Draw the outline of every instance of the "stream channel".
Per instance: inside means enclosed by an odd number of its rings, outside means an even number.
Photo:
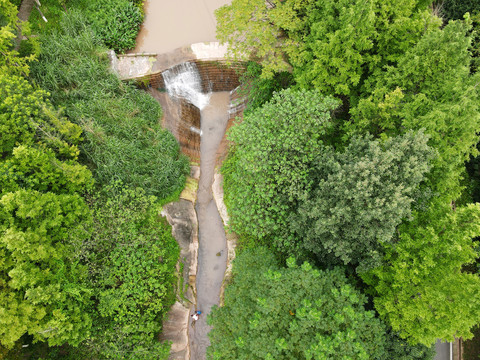
[[[186,100],[200,109],[200,122],[201,130],[191,127],[191,131],[200,133],[200,174],[196,205],[195,209],[197,214],[199,229],[199,241],[196,286],[196,309],[203,313],[194,324],[189,323],[190,360],[204,360],[206,355],[206,349],[209,345],[208,333],[210,329],[206,322],[207,315],[210,313],[212,306],[219,304],[221,288],[227,264],[227,250],[226,237],[222,220],[219,214],[212,192],[213,183],[218,149],[225,132],[229,116],[228,111],[230,102],[229,97],[229,92],[202,93],[201,80],[196,67],[194,63],[184,63],[163,73],[166,89],[171,100],[181,98]],[[166,113],[175,113],[170,110]]]

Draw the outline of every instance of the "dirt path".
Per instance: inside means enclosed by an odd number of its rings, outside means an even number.
[[[199,189],[197,195],[197,203],[196,208],[199,226],[199,245],[198,266],[196,286],[197,290],[197,309],[202,311],[202,315],[191,329],[190,338],[191,360],[205,360],[206,349],[209,345],[208,334],[210,328],[206,323],[206,318],[213,305],[218,305],[221,286],[223,281],[227,262],[227,251],[226,238],[223,224],[212,195],[212,186],[215,167],[216,153],[221,140],[225,132],[228,116],[229,92],[212,93],[209,105],[201,111],[201,126],[203,133],[201,140],[201,156]]]

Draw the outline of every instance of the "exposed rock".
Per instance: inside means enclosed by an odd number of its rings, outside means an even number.
[[[195,303],[195,284],[197,268],[198,238],[198,223],[193,203],[194,202],[183,199],[178,201],[165,205],[162,212],[172,227],[172,233],[180,247],[180,259],[177,265],[177,271],[180,272],[183,263],[183,270],[179,277],[177,288],[177,301],[168,313],[167,318],[163,325],[163,330],[160,339],[163,341],[167,340],[172,342],[172,349],[169,359],[174,360],[188,360],[190,357],[190,352],[188,338],[188,331],[190,306]],[[190,179],[194,182],[194,178]]]
[[[226,286],[231,278],[232,274],[232,262],[235,257],[235,250],[237,242],[237,235],[227,229],[226,233],[227,245],[227,267],[225,273],[224,280],[221,288],[220,299],[220,304],[223,305],[224,297],[224,291]],[[212,185],[212,191],[214,199],[216,203],[217,207],[225,227],[227,227],[229,222],[229,218],[227,210],[223,200],[224,195],[223,188],[223,177],[220,173],[216,172],[214,176],[214,181]]]

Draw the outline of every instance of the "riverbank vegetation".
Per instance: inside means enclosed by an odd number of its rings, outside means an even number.
[[[62,13],[49,29],[23,24],[22,33],[29,38],[16,48],[17,6],[6,0],[0,2],[0,70],[0,280],[0,359],[133,359],[167,359],[170,345],[157,341],[162,321],[174,300],[175,268],[179,254],[178,246],[171,234],[171,227],[160,216],[161,204],[177,197],[184,185],[188,164],[173,136],[159,125],[161,110],[157,102],[142,91],[120,81],[109,69],[104,39],[83,12],[65,2]],[[60,3],[50,6],[48,2],[41,7],[55,12]]]
[[[354,328],[359,322],[351,321],[338,328],[330,327],[325,335],[319,330],[302,343],[315,352],[291,353],[303,347],[290,341],[303,336],[301,323],[311,315],[322,324],[330,314],[325,302],[334,290],[317,289],[312,295],[304,295],[313,308],[304,314],[286,307],[277,301],[276,292],[287,298],[288,294],[311,290],[312,286],[302,280],[314,271],[346,274],[346,280],[335,279],[337,287],[345,281],[363,297],[383,330],[371,327],[361,336],[396,337],[397,346],[378,345],[377,349],[367,351],[361,346],[352,353],[337,351],[335,356],[356,359],[432,359],[431,347],[437,339],[452,341],[455,337],[472,338],[472,330],[480,321],[478,258],[479,217],[477,159],[480,128],[479,91],[480,75],[477,71],[476,7],[464,8],[459,16],[456,1],[446,1],[443,8],[431,1],[297,1],[236,1],[217,10],[217,37],[228,45],[230,56],[237,60],[255,61],[258,78],[246,77],[243,87],[254,96],[242,121],[229,131],[230,152],[223,166],[225,197],[231,220],[231,229],[239,235],[243,251],[234,264],[233,282],[227,287],[224,307],[214,309],[209,321],[212,325],[210,359],[228,358],[227,353],[239,355],[231,358],[314,359],[333,358],[331,354],[335,341],[360,335]],[[252,337],[245,347],[246,335],[264,327],[278,330],[274,338]],[[276,257],[275,265],[265,265],[265,246]],[[349,306],[331,311],[344,321],[348,316]],[[240,319],[240,324],[227,331],[225,327],[231,318]],[[293,268],[299,272],[291,285],[286,279]],[[288,83],[277,81],[286,71],[292,76]],[[256,290],[250,291],[242,285],[246,278]]]

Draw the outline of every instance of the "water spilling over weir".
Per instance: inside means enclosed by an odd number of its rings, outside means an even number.
[[[201,110],[208,104],[211,94],[211,93],[204,94],[202,91],[202,84],[199,72],[195,63],[185,62],[163,72],[163,77],[166,90],[171,97],[179,98],[183,98]]]

